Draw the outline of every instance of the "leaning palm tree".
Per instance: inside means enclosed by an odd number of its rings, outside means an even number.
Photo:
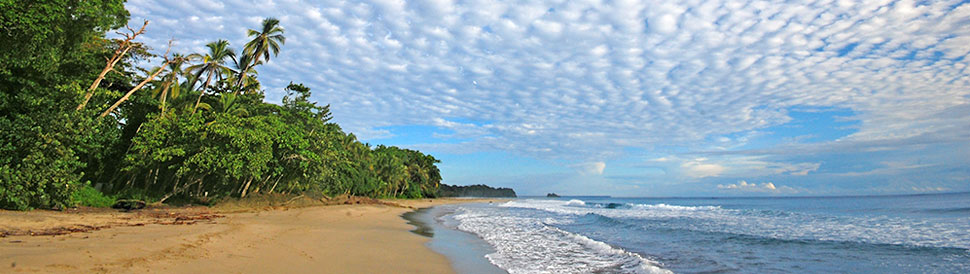
[[[179,79],[186,72],[181,68],[186,62],[190,60],[192,56],[187,56],[179,54],[173,54],[172,61],[168,65],[169,69],[169,73],[166,75],[159,81],[160,83],[153,92],[153,96],[154,96],[160,93],[160,104],[161,112],[165,113],[166,105],[166,99],[170,98],[174,99],[179,97],[182,85],[179,84]]]
[[[245,54],[252,57],[252,62],[246,64],[245,68],[241,70],[237,79],[237,86],[241,86],[241,82],[244,78],[243,75],[249,67],[259,64],[261,56],[267,63],[270,58],[270,52],[274,56],[278,54],[281,45],[285,44],[285,36],[282,35],[285,31],[279,24],[279,20],[275,18],[265,18],[262,23],[262,31],[248,29],[248,35],[254,39],[245,44],[244,50]]]
[[[201,88],[200,93],[193,111],[193,114],[201,101],[202,96],[208,88],[213,78],[223,78],[223,75],[230,75],[234,72],[230,68],[226,66],[227,58],[235,60],[235,51],[229,47],[229,42],[225,40],[219,40],[206,45],[209,49],[209,53],[201,58],[201,63],[187,68],[196,74],[195,79],[190,86],[191,87],[200,79],[202,74],[207,74],[206,80]]]
[[[234,67],[238,73],[231,76],[227,81],[235,86],[230,87],[238,93],[245,93],[249,91],[259,90],[261,87],[259,82],[257,79],[258,72],[254,69],[254,66],[262,63],[262,61],[256,62],[252,62],[252,56],[244,54],[235,59]]]

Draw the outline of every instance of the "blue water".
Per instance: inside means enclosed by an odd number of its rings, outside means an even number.
[[[579,197],[518,199],[498,205],[459,205],[451,217],[457,229],[476,234],[496,250],[486,255],[489,262],[511,273],[803,273],[833,272],[898,273],[970,273],[970,193],[952,194],[853,197],[719,198],[625,198]]]

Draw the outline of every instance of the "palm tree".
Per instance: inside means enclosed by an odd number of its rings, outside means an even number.
[[[262,31],[249,29],[247,35],[254,38],[250,42],[246,43],[244,49],[244,54],[252,57],[252,63],[246,63],[244,69],[240,70],[238,79],[237,86],[241,86],[241,82],[243,78],[244,71],[248,70],[249,67],[259,64],[261,56],[267,63],[270,58],[270,52],[274,56],[278,54],[281,45],[285,44],[285,36],[282,35],[285,31],[279,24],[279,20],[275,18],[265,18],[262,23]]]
[[[254,70],[254,66],[262,63],[262,61],[254,63],[252,61],[252,56],[244,54],[244,55],[239,56],[234,64],[234,66],[239,75],[234,75],[228,79],[230,83],[233,83],[237,86],[231,87],[238,93],[253,90],[258,90],[262,87],[257,79],[258,72]],[[237,77],[242,77],[241,79]]]
[[[218,107],[216,110],[217,112],[222,113],[228,114],[233,116],[244,117],[249,115],[248,111],[245,107],[244,103],[240,101],[239,97],[237,95],[229,93],[226,93],[219,95],[219,102]]]
[[[161,102],[160,106],[161,112],[165,112],[166,104],[166,99],[170,97],[173,99],[178,98],[181,92],[181,86],[179,83],[180,76],[186,72],[180,67],[187,61],[189,61],[191,56],[186,56],[179,54],[173,54],[172,61],[168,65],[170,72],[160,80],[161,84],[155,89],[153,96],[156,94],[161,93],[160,98]]]
[[[206,80],[200,91],[195,107],[193,109],[193,114],[197,108],[203,95],[209,86],[213,77],[223,78],[223,75],[230,75],[234,72],[225,65],[227,58],[234,60],[236,55],[234,50],[229,47],[229,42],[225,40],[219,40],[206,45],[209,49],[209,53],[202,57],[202,63],[188,67],[189,71],[195,72],[195,79],[189,87],[193,87],[203,74],[207,75]]]

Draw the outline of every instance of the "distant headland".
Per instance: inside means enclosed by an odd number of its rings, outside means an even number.
[[[513,197],[511,198],[517,197],[514,190],[510,188],[495,188],[480,184],[467,186],[455,186],[444,184],[440,184],[438,195],[440,197]]]

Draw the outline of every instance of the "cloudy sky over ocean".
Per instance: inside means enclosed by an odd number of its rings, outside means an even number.
[[[290,80],[312,87],[316,101],[330,105],[336,122],[366,142],[420,149],[439,157],[445,183],[508,186],[523,194],[565,193],[631,196],[883,194],[970,191],[970,5],[970,1],[520,1],[243,1],[173,1],[129,0],[132,23],[151,20],[143,42],[160,46],[175,37],[175,52],[204,52],[204,44],[225,37],[238,49],[246,42],[245,29],[258,27],[264,17],[279,18],[288,38],[280,54],[259,69],[269,102],[278,102]]]

